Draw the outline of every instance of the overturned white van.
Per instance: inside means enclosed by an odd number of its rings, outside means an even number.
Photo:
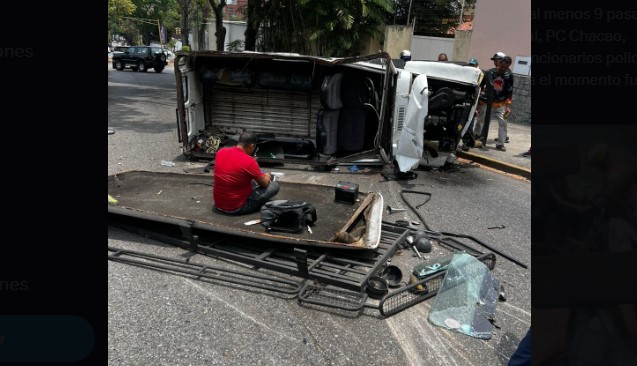
[[[219,148],[236,144],[239,134],[246,129],[258,134],[259,144],[257,155],[260,162],[298,163],[325,166],[345,164],[380,165],[396,161],[403,172],[421,165],[439,166],[455,158],[454,152],[466,131],[477,104],[479,93],[478,79],[480,71],[475,67],[447,62],[425,61],[410,61],[402,68],[396,68],[387,52],[352,58],[330,58],[280,53],[194,51],[177,53],[175,64],[175,74],[177,81],[177,122],[179,139],[185,156],[193,160],[211,160]]]

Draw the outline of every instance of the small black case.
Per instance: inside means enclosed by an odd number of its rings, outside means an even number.
[[[335,201],[340,202],[351,204],[355,204],[358,194],[359,187],[357,183],[345,182],[341,181],[336,185],[335,190]]]

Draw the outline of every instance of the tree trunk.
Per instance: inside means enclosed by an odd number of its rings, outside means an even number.
[[[219,4],[214,11],[215,15],[215,19],[216,33],[215,32],[216,40],[216,46],[218,51],[224,51],[225,47],[224,48],[225,40],[226,30],[223,24],[223,7],[225,7],[225,0],[221,0]]]
[[[182,46],[190,46],[189,39],[190,30],[189,26],[190,22],[189,18],[190,14],[193,4],[193,0],[177,0],[181,14],[181,38]]]
[[[183,10],[182,15],[182,28],[181,32],[182,36],[182,47],[185,46],[189,46],[189,19],[188,12]]]
[[[199,28],[198,32],[198,49],[201,50],[206,50],[208,49],[208,45],[206,41],[206,32],[207,26],[206,21],[210,16],[210,7],[206,6],[202,6],[202,23]]]
[[[255,1],[248,1],[247,8],[247,24],[246,30],[244,34],[245,37],[244,50],[256,51],[256,39],[258,31],[259,23],[258,18],[257,20]]]
[[[226,0],[219,0],[219,4],[217,5],[214,0],[208,0],[213,10],[215,17],[215,22],[216,30],[215,34],[216,38],[216,47],[218,51],[224,51],[225,40],[226,30],[223,24],[223,9],[226,5]]]

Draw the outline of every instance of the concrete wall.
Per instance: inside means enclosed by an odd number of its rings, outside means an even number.
[[[414,35],[411,39],[411,46],[412,60],[437,60],[438,55],[441,53],[446,53],[449,60],[454,60],[454,45],[455,41],[454,38],[447,38],[423,36]]]
[[[476,4],[475,14],[468,58],[477,58],[481,68],[486,69],[493,67],[493,63],[490,59],[495,52],[501,51],[512,57],[514,61],[518,55],[531,56],[531,1],[479,0]]]
[[[402,50],[411,50],[413,26],[397,25],[386,26],[385,33],[385,40],[382,49],[388,53],[394,59],[398,59]]]
[[[472,31],[456,31],[455,34],[453,49],[453,57],[448,60],[455,61],[467,62],[472,57],[469,57],[469,49],[472,35]]]
[[[245,41],[245,37],[244,33],[247,27],[246,22],[238,21],[223,21],[223,24],[226,29],[226,34],[224,44],[224,51],[227,50],[227,43],[237,40]],[[216,24],[213,18],[208,25],[208,50],[217,50],[216,45]]]
[[[514,88],[511,107],[511,115],[509,118],[510,121],[516,122],[531,123],[531,78],[532,77],[518,74],[514,74]]]

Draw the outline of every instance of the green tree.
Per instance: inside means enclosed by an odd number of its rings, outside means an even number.
[[[304,17],[310,41],[313,41],[318,54],[326,56],[352,56],[359,55],[364,42],[372,38],[384,38],[384,27],[393,14],[395,3],[390,0],[351,0],[345,1],[333,0],[327,1],[301,0],[299,1],[304,7]]]
[[[170,38],[172,39],[169,39],[166,45],[167,48],[172,51],[175,51],[175,46],[176,42],[174,38]]]
[[[108,40],[110,44],[112,35],[124,33],[123,24],[119,21],[125,16],[130,16],[136,9],[135,3],[133,4],[132,0],[108,0]]]
[[[145,44],[160,40],[158,21],[162,27],[166,28],[168,38],[175,36],[174,28],[179,27],[182,19],[179,4],[176,0],[108,0],[108,9],[109,41],[112,35],[118,35],[126,39],[129,44],[135,44],[139,42]]]
[[[194,0],[176,0],[179,7],[181,18],[181,34],[182,46],[190,46],[189,40],[190,30],[190,15],[193,10],[195,6]]]
[[[245,50],[252,50],[307,53],[325,56],[347,56],[358,55],[364,42],[373,37],[384,37],[383,27],[393,15],[394,7],[394,0],[250,0],[246,11],[248,27],[246,31]],[[257,40],[257,33],[261,38]]]
[[[395,11],[392,19],[391,24],[396,25],[408,25],[409,23],[407,19],[408,15],[411,18],[410,10],[411,11],[410,7],[414,0],[396,0]]]
[[[256,51],[256,44],[258,31],[261,23],[261,16],[257,4],[257,0],[251,0],[253,1],[248,1],[247,5],[239,9],[243,14],[246,18],[246,30],[244,34],[244,40],[245,38],[244,47],[245,50]]]
[[[242,51],[243,49],[244,42],[240,40],[233,40],[235,41],[228,42],[226,46],[228,50],[228,51],[235,52]]]
[[[245,44],[246,50],[272,51],[288,52],[307,53],[308,47],[307,40],[304,35],[304,25],[299,3],[294,0],[254,0],[248,2],[246,38]],[[257,33],[260,37],[257,43]]]
[[[210,17],[212,9],[207,0],[195,0],[195,10],[198,12],[195,16],[197,20],[198,24],[198,50],[205,50],[209,48],[206,42],[205,36],[207,27],[206,20]]]
[[[411,23],[415,23],[414,30],[414,34],[424,36],[445,37],[454,38],[453,32],[448,32],[453,28],[459,26],[463,3],[465,7],[476,3],[476,0],[413,0],[412,3],[410,19]],[[397,24],[407,24],[406,22]]]

